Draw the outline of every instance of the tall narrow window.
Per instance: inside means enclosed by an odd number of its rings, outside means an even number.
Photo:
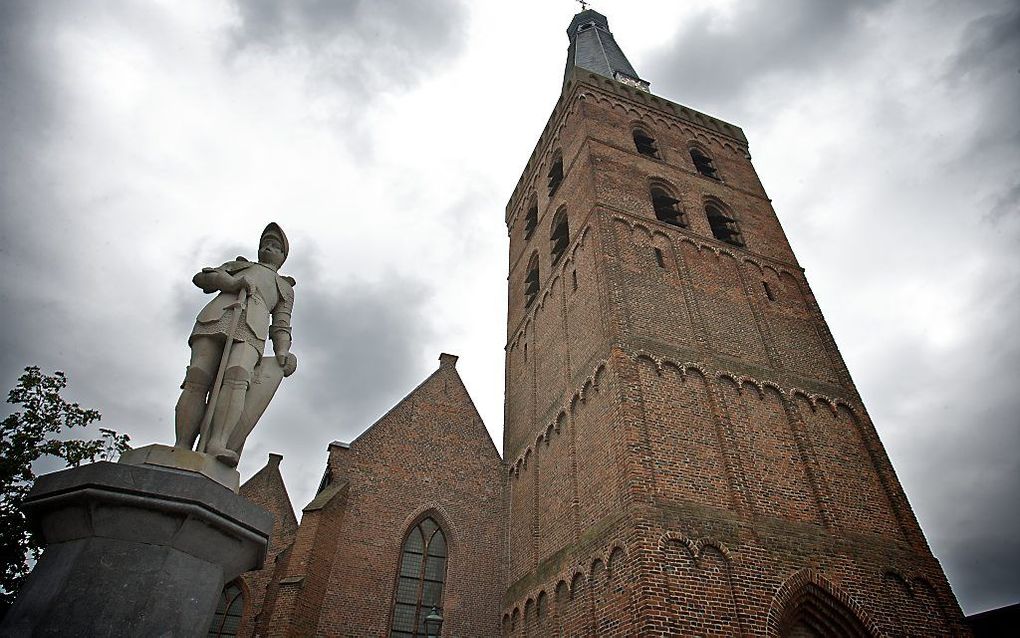
[[[404,542],[393,612],[390,638],[423,638],[427,636],[424,622],[433,607],[441,610],[446,568],[447,550],[445,537],[441,529],[433,519],[427,517],[411,530]]]
[[[529,307],[535,300],[539,292],[540,284],[538,258],[537,254],[533,254],[529,263],[525,280],[525,307]]]
[[[554,157],[553,163],[548,173],[548,183],[549,195],[552,196],[558,188],[564,177],[562,156],[561,156],[558,151]]]
[[[682,208],[680,206],[680,201],[673,196],[660,186],[652,186],[651,191],[651,198],[655,214],[658,219],[665,223],[681,227],[687,227]]]
[[[745,245],[735,218],[728,214],[722,207],[715,203],[710,202],[705,205],[705,211],[712,231],[715,238],[735,246],[742,247]]]
[[[551,224],[550,237],[552,263],[556,264],[562,256],[566,249],[569,243],[569,230],[567,217],[565,208],[561,208],[557,213]]]
[[[236,636],[243,610],[244,602],[242,590],[235,584],[231,583],[222,591],[208,634],[209,638],[226,638]]]
[[[633,132],[633,139],[637,150],[640,154],[657,159],[660,157],[658,149],[655,140],[643,130],[636,128]]]
[[[694,147],[690,149],[691,157],[696,169],[702,175],[719,181],[717,170],[711,158],[698,148]]]
[[[524,236],[528,240],[538,224],[538,205],[535,197],[533,196],[525,217],[524,228]]]

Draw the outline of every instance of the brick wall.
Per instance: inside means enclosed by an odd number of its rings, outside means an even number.
[[[502,629],[507,635],[775,636],[799,630],[810,613],[820,614],[846,635],[887,634],[966,635],[960,610],[937,561],[932,556],[757,175],[738,129],[614,82],[574,74],[506,210],[511,241],[505,449],[515,514],[510,517],[509,584],[502,603]],[[522,231],[523,211],[537,198],[541,221],[565,204],[571,218],[571,264],[549,264],[542,222],[529,239]],[[658,221],[649,194],[652,183],[667,184],[685,210],[685,229]],[[710,201],[721,203],[738,224],[746,246],[733,246],[714,237],[703,207]],[[568,162],[561,193],[545,198],[540,187],[547,161],[559,148]],[[527,257],[538,253],[543,283],[535,305],[524,305],[523,288]],[[637,154],[631,134],[635,124],[657,139],[659,159]],[[720,180],[699,175],[688,152],[693,144],[711,156]]]

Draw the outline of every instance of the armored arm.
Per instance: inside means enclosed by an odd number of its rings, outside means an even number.
[[[291,322],[294,300],[294,292],[292,284],[282,277],[277,280],[280,296],[279,301],[272,311],[272,323],[270,327],[269,334],[273,344],[274,353],[280,365],[285,366],[289,354],[292,341]]]
[[[246,266],[251,265],[244,258],[240,257],[236,260],[228,262],[217,268],[207,267],[193,277],[193,283],[207,294],[219,291],[229,293],[238,293],[242,286],[248,286],[250,294],[252,285],[240,272]],[[237,275],[231,273],[238,273]]]

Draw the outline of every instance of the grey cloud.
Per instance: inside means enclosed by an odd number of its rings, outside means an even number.
[[[304,0],[282,3],[272,0],[238,1],[241,23],[234,33],[235,45],[242,50],[258,46],[271,50],[291,46],[301,47],[320,58],[319,69],[322,76],[354,89],[368,91],[394,84],[408,86],[427,74],[434,73],[459,52],[463,39],[460,34],[467,16],[465,6],[458,0],[434,0],[426,3],[409,0]]]
[[[656,93],[664,95],[682,96],[685,103],[714,112],[732,110],[741,94],[770,75],[783,72],[803,73],[832,65],[845,53],[855,31],[868,13],[888,4],[890,0],[859,0],[844,2],[818,2],[814,0],[753,0],[742,4],[731,21],[720,27],[708,11],[686,22],[671,39],[676,45],[658,52],[639,71],[644,77],[652,78]]]
[[[947,74],[948,79],[971,74],[975,72],[980,75],[1008,72],[1016,73],[1020,72],[1020,6],[1007,7],[1003,10],[976,18],[969,23],[964,36],[966,42],[954,57]],[[1014,82],[1013,90],[1018,91]]]

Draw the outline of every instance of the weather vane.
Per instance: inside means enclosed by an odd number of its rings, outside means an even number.
[[[582,6],[582,10],[585,11],[588,9],[589,2],[585,0],[574,0],[577,1]]]

